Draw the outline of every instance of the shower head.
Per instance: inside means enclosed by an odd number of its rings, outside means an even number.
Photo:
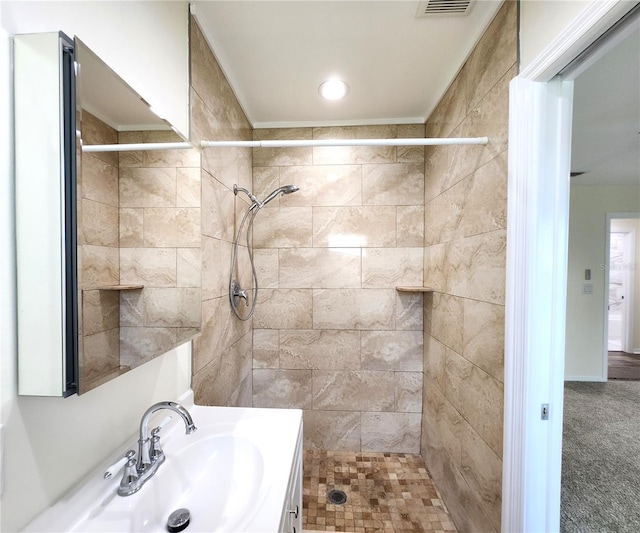
[[[295,192],[299,190],[298,186],[292,185],[286,185],[276,189],[270,193],[260,205],[260,209],[261,208],[276,197],[281,194],[290,194]]]
[[[237,192],[242,192],[246,194],[252,202],[252,203],[257,204],[259,205],[260,203],[256,197],[251,192],[244,188],[240,187],[239,188],[237,184],[233,184],[233,191],[235,196],[239,193]]]

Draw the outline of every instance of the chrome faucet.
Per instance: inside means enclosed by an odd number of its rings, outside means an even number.
[[[148,427],[151,416],[159,410],[168,409],[178,413],[185,423],[185,434],[193,433],[197,429],[188,411],[182,406],[174,402],[163,401],[153,405],[144,413],[141,420],[137,459],[133,450],[126,453],[126,461],[123,476],[117,491],[119,496],[128,496],[140,490],[144,483],[153,476],[159,467],[165,461],[165,456],[160,446],[159,427],[153,429],[150,435]]]

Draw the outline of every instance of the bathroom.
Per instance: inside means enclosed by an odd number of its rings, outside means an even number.
[[[2,531],[17,531],[60,497],[133,431],[143,410],[156,401],[176,398],[192,386],[199,404],[303,408],[305,412],[305,448],[422,454],[460,531],[500,531],[502,482],[504,309],[505,298],[507,145],[509,81],[517,75],[517,2],[506,2],[425,124],[252,130],[198,27],[192,20],[188,37],[188,4],[129,2],[101,6],[102,20],[95,17],[96,4],[74,6],[72,13],[62,13],[55,2],[28,21],[10,19],[16,12],[2,2],[2,69],[10,72],[10,27],[93,35],[92,47],[142,94],[156,94],[166,116],[182,131],[190,131],[185,110],[191,105],[191,142],[209,139],[360,137],[456,137],[459,124],[465,136],[489,136],[487,147],[320,149],[315,148],[202,150],[202,334],[190,346],[181,346],[85,394],[61,400],[16,395],[15,274],[11,261],[3,261],[1,322],[2,362]],[[262,287],[253,323],[234,320],[228,305],[228,266],[234,234],[230,220],[238,220],[249,204],[232,193],[233,183],[252,191],[259,197],[286,183],[295,183],[301,190],[278,200],[258,214],[254,230],[255,259]],[[11,164],[2,163],[2,256],[14,258]],[[366,231],[372,224],[359,215],[368,212],[378,225],[370,237],[380,239],[371,249],[348,237],[355,231]],[[327,177],[327,166],[339,168],[340,191],[314,188],[315,181]],[[11,124],[3,124],[2,161],[11,162]],[[333,238],[341,239],[340,277],[332,269],[337,261],[327,252]],[[552,30],[530,46],[529,59],[555,36]],[[10,109],[11,93],[8,75],[2,81],[3,108]],[[399,285],[430,287],[434,293],[397,292]],[[163,34],[135,22],[150,18],[163,24]],[[147,57],[143,63],[122,58],[135,53]],[[188,100],[184,85],[192,69]],[[567,8],[565,22],[575,15]]]

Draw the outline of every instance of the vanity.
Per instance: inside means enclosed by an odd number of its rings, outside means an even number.
[[[185,435],[185,426],[178,415],[163,409],[153,416],[149,427],[165,423],[160,432],[162,448],[166,459],[154,475],[136,492],[128,496],[119,496],[117,492],[122,478],[122,469],[106,480],[103,473],[129,450],[137,450],[137,435],[134,435],[90,474],[72,491],[30,523],[23,531],[32,532],[166,532],[169,515],[180,509],[187,509],[190,514],[189,524],[181,530],[187,532],[243,532],[302,533],[302,411],[293,409],[214,407],[193,405],[193,391],[189,391],[177,401],[190,413],[197,430]]]

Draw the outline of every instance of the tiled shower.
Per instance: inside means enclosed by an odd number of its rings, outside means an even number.
[[[191,140],[356,137],[489,136],[487,147],[378,148],[230,148],[202,151],[202,195],[203,333],[194,342],[193,385],[198,404],[304,408],[305,446],[308,450],[420,453],[460,531],[499,531],[500,522],[502,460],[504,293],[506,254],[506,218],[508,83],[517,73],[517,3],[506,1],[426,124],[252,130],[194,20],[191,29]],[[253,191],[259,197],[281,185],[294,184],[301,190],[270,203],[255,218],[253,241],[260,288],[254,321],[242,322],[232,317],[228,299],[229,268],[235,228],[249,204],[231,191],[234,183]],[[239,269],[243,286],[250,286],[250,269],[244,248]],[[397,286],[432,287],[433,293],[397,292]]]

